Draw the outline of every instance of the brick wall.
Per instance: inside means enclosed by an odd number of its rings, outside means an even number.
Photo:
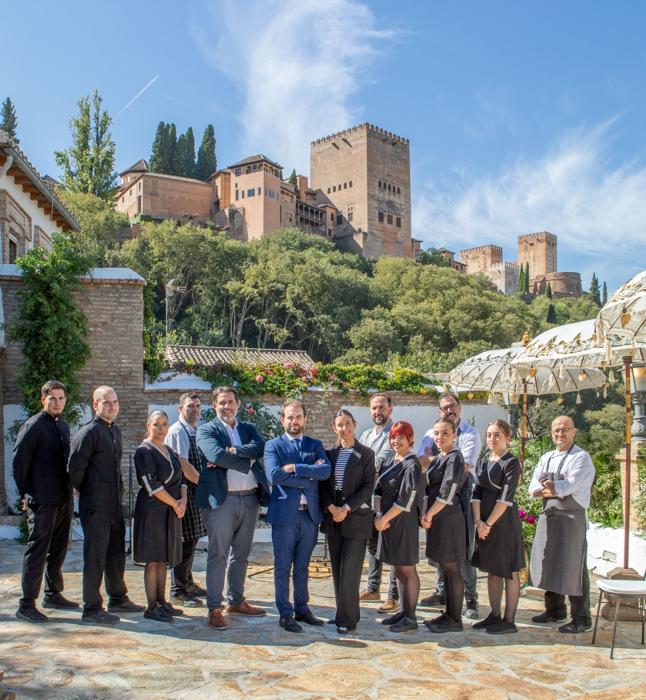
[[[123,468],[127,469],[129,455],[140,441],[145,431],[145,421],[147,406],[143,393],[143,279],[129,270],[96,270],[92,279],[85,280],[76,296],[77,301],[88,319],[90,332],[88,339],[91,350],[91,358],[79,375],[81,383],[81,403],[91,405],[93,388],[101,384],[113,386],[119,395],[120,413],[118,421],[124,436],[124,455]],[[21,352],[15,343],[7,343],[0,359],[0,384],[3,406],[22,403],[22,395],[15,383],[16,371],[22,360]],[[2,295],[4,322],[9,323],[15,317],[19,302],[18,294],[23,284],[14,266],[3,266],[0,276]],[[1,454],[0,472],[0,513],[6,508],[5,477],[5,455]],[[4,416],[0,416],[0,426],[4,432],[11,427],[2,425]]]

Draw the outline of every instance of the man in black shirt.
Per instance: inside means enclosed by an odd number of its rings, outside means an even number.
[[[43,604],[46,608],[69,609],[78,608],[79,604],[66,599],[62,594],[63,588],[62,568],[66,555],[73,512],[72,493],[66,467],[70,446],[70,429],[61,417],[66,404],[66,390],[62,383],[52,380],[42,386],[41,395],[42,410],[24,423],[18,434],[13,453],[13,473],[23,507],[27,510],[29,535],[22,570],[22,597],[15,617],[31,622],[45,622],[48,618],[36,608],[36,599],[45,573],[45,592]]]
[[[119,616],[111,613],[117,612],[126,613],[143,611],[145,607],[134,604],[128,597],[124,578],[125,570],[125,526],[122,510],[123,484],[121,470],[122,442],[120,430],[114,422],[119,412],[119,405],[116,393],[111,387],[101,386],[94,391],[93,399],[94,419],[82,428],[73,439],[68,467],[71,483],[79,492],[79,510],[84,536],[83,594],[84,608],[82,617],[84,621],[102,624],[113,624],[119,621]],[[105,576],[105,589],[109,597],[107,613],[103,608],[103,599],[100,593],[101,582]]]

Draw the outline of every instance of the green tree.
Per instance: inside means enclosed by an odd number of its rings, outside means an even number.
[[[172,170],[173,174],[183,177],[191,178],[195,178],[195,148],[193,132],[190,126],[186,132],[178,138],[174,153],[174,158]]]
[[[0,130],[5,131],[14,142],[15,144],[19,144],[19,139],[17,136],[17,118],[13,103],[9,96],[3,101],[0,113]]]
[[[174,123],[170,123],[166,125],[167,136],[166,141],[165,161],[164,165],[167,170],[163,171],[167,174],[176,175],[175,168],[176,163],[175,158],[175,153],[177,146],[177,131]]]
[[[210,123],[205,129],[200,146],[198,150],[196,170],[196,178],[206,181],[213,173],[217,171],[216,148],[216,142],[214,128]]]
[[[589,294],[591,299],[597,306],[601,306],[601,295],[599,283],[596,273],[593,272],[589,290]]]
[[[168,134],[165,122],[160,122],[157,128],[152,147],[149,165],[150,171],[156,173],[166,173],[168,165],[167,153],[168,151]]]
[[[601,306],[605,306],[608,300],[607,284],[604,280],[602,287],[601,300]]]
[[[433,265],[439,267],[450,267],[450,263],[447,259],[438,249],[432,247],[427,250],[420,252],[417,257],[417,262],[424,265]]]
[[[530,290],[530,275],[529,262],[527,262],[525,267],[524,282],[524,294],[528,294]]]
[[[63,170],[62,178],[65,187],[74,192],[85,192],[103,198],[112,197],[117,181],[117,175],[114,170],[115,156],[115,145],[109,130],[112,121],[107,111],[102,109],[102,100],[96,89],[92,96],[83,97],[78,101],[79,115],[71,119],[70,124],[72,132],[72,146],[62,151],[55,151],[56,164]]]
[[[548,309],[546,317],[546,323],[551,324],[556,324],[558,323],[554,304],[550,303]]]
[[[518,290],[520,294],[524,294],[525,284],[525,269],[523,264],[521,264],[519,274],[519,279]]]
[[[293,168],[292,172],[289,177],[289,183],[296,187],[298,186],[297,175],[295,168],[294,170]]]
[[[553,297],[552,289],[551,287],[551,283],[548,282],[547,285],[546,290],[546,294],[547,298],[551,300]]]

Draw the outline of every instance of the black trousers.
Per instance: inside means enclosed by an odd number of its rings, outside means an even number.
[[[96,511],[90,514],[81,512],[81,522],[84,534],[83,597],[85,611],[100,610],[103,606],[103,599],[99,591],[104,578],[106,591],[110,599],[109,604],[118,605],[127,598],[127,589],[124,578],[125,570],[125,523],[121,512],[115,513]]]
[[[186,593],[187,588],[193,583],[192,570],[195,550],[199,540],[182,541],[182,557],[181,562],[174,567],[171,573],[171,595]]]
[[[334,586],[336,605],[336,622],[337,626],[355,627],[360,620],[360,606],[359,601],[361,577],[367,542],[366,539],[356,538],[347,538],[342,535],[339,527],[335,525],[333,533],[327,536]]]
[[[578,624],[591,625],[592,621],[590,607],[590,582],[587,567],[587,542],[584,554],[584,561],[582,581],[582,588],[583,594],[580,596],[568,596],[570,604],[572,621]],[[545,591],[544,596],[546,611],[558,617],[566,617],[567,613],[567,609],[565,601],[565,596],[554,592]]]
[[[28,534],[27,548],[23,557],[22,584],[23,595],[19,603],[21,609],[33,607],[41,589],[43,574],[45,575],[45,597],[62,592],[63,588],[62,567],[66,556],[73,513],[73,502],[70,498],[67,502],[56,504],[28,504]]]

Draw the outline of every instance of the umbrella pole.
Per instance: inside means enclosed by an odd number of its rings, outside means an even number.
[[[520,459],[521,469],[524,469],[525,458],[526,442],[527,416],[527,379],[523,379],[522,382],[523,391],[522,398],[521,432],[521,450]]]
[[[629,355],[623,358],[625,378],[625,411],[626,415],[625,432],[625,457],[626,461],[625,476],[624,524],[624,560],[623,565],[625,570],[629,568],[629,546],[630,524],[631,474],[631,429],[632,413],[631,390],[631,363],[632,359]]]

